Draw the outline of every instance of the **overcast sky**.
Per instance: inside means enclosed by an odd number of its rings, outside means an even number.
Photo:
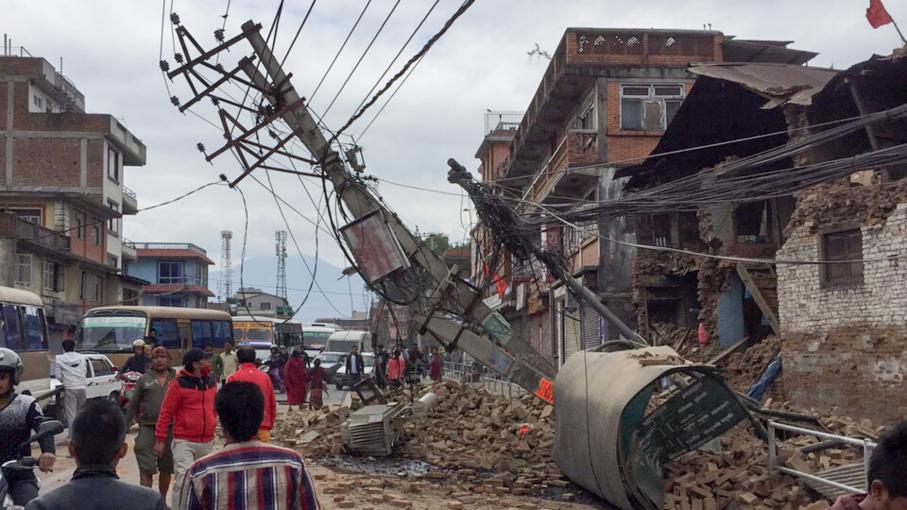
[[[874,31],[863,16],[869,0],[713,0],[661,1],[478,0],[431,52],[361,142],[369,172],[392,181],[456,192],[446,180],[446,159],[453,156],[474,170],[474,155],[483,135],[484,110],[523,110],[537,87],[547,61],[526,56],[535,43],[552,52],[567,27],[640,27],[701,29],[706,22],[714,29],[743,38],[795,40],[794,47],[820,52],[811,65],[844,68],[877,53],[889,53],[899,42],[891,25]],[[229,155],[209,166],[195,147],[198,141],[213,149],[222,141],[217,132],[197,118],[179,114],[170,103],[158,68],[162,3],[149,0],[72,0],[66,1],[2,0],[0,29],[35,56],[42,56],[57,66],[63,58],[63,71],[85,94],[87,111],[115,114],[148,146],[147,165],[126,170],[126,184],[138,193],[139,207],[149,206],[216,179],[220,172],[235,177],[240,171]],[[220,230],[235,230],[234,265],[238,264],[243,216],[238,193],[216,186],[172,205],[126,219],[124,236],[136,241],[194,242],[207,249],[213,260],[220,260]],[[286,65],[300,94],[308,97],[350,29],[365,1],[319,0]],[[351,114],[432,3],[428,0],[404,0],[325,119],[328,126],[339,127]],[[458,197],[410,190],[382,183],[379,190],[410,227],[447,233],[454,239],[463,239],[470,217]],[[313,101],[316,111],[325,109],[393,4],[393,0],[374,0],[342,56]],[[273,256],[274,230],[285,228],[272,198],[249,179],[243,185],[250,206],[248,256]],[[204,45],[213,45],[213,30],[220,27],[227,0],[175,0],[174,10]],[[227,36],[237,33],[243,21],[253,19],[269,27],[278,0],[233,0],[227,20]],[[309,0],[287,0],[277,40],[278,54],[282,55],[309,4]],[[442,0],[403,55],[413,55],[459,5],[459,1]],[[274,175],[279,194],[314,218],[314,209],[295,177]],[[314,254],[313,226],[288,211],[289,222],[303,253]],[[322,235],[321,256],[340,266],[343,262],[334,242]],[[886,0],[894,19],[907,20],[907,2]],[[168,20],[164,42],[164,57],[173,63]],[[289,286],[301,287],[310,279],[304,274],[292,274]],[[183,82],[170,86],[184,102],[190,97]],[[357,137],[372,116],[370,112],[349,131]],[[230,64],[248,50],[244,47],[224,57]]]

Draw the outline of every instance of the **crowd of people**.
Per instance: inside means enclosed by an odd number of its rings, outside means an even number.
[[[68,453],[78,465],[70,482],[39,497],[36,475],[28,470],[6,480],[13,501],[29,510],[60,510],[68,508],[162,510],[172,482],[170,508],[182,510],[209,509],[318,509],[319,503],[303,458],[295,451],[270,444],[270,431],[278,411],[271,377],[256,368],[254,349],[246,346],[234,351],[232,344],[218,356],[209,350],[193,349],[185,352],[180,370],[172,369],[169,351],[155,346],[148,356],[137,342],[132,367],[143,374],[124,413],[114,401],[103,399],[84,404],[84,387],[78,388],[83,361],[74,355],[58,355],[57,374],[77,387],[66,389],[79,405],[66,408],[67,415],[74,412],[69,423]],[[831,510],[907,510],[907,421],[889,428],[874,449],[867,473],[867,494],[840,497]],[[32,453],[28,438],[43,422],[42,410],[33,397],[15,392],[24,370],[20,357],[10,349],[0,348],[0,464]],[[309,400],[316,400],[316,391],[323,388],[324,370],[317,359],[309,369],[300,353],[293,353],[284,368],[292,405],[303,405],[306,395],[305,384],[310,385]],[[415,352],[406,356],[397,348],[391,353],[379,348],[377,361],[387,384],[400,384],[411,375]],[[127,454],[126,433],[133,422],[139,426],[134,449],[140,473],[140,486],[119,479],[116,467]],[[56,462],[54,437],[41,438],[37,468],[51,472]],[[440,378],[440,358],[433,349],[428,365],[429,376]],[[214,439],[218,422],[222,428],[225,445],[215,452]],[[361,359],[346,363],[348,370],[355,370]],[[63,343],[65,353],[74,353],[73,344]],[[159,476],[158,491],[151,488],[155,474]]]

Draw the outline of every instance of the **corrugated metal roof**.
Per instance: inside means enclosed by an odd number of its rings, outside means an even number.
[[[810,105],[812,96],[820,92],[831,79],[837,75],[837,71],[827,69],[785,64],[755,63],[722,63],[720,64],[699,64],[690,66],[689,71],[697,75],[728,81],[739,84],[769,99],[763,108],[768,109],[788,103],[806,106]]]
[[[142,290],[146,294],[168,294],[172,293],[176,294],[183,293],[203,295],[210,297],[214,297],[214,294],[210,290],[205,287],[197,285],[166,284],[153,284],[144,286]]]
[[[203,261],[209,265],[213,265],[215,263],[206,256],[190,249],[157,249],[159,248],[145,249],[140,248],[136,250],[138,258],[158,258],[183,259],[187,258],[192,259],[197,259]]]

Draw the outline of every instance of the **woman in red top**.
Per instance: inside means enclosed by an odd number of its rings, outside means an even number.
[[[442,365],[440,355],[437,347],[432,347],[431,352],[431,357],[429,374],[431,379],[436,382],[441,381],[442,375]]]
[[[316,358],[313,363],[313,367],[308,373],[308,380],[310,387],[309,403],[311,409],[316,410],[321,408],[323,404],[322,395],[324,387],[324,383],[325,369],[321,367],[321,360]]]
[[[285,365],[283,370],[288,402],[288,406],[298,405],[300,410],[302,410],[306,396],[306,385],[308,377],[305,366],[305,363],[298,350],[294,350],[290,359]]]

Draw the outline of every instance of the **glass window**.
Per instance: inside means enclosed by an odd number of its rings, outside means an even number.
[[[110,218],[108,221],[108,229],[110,233],[115,234],[119,233],[119,226],[120,218]],[[107,199],[107,206],[114,211],[119,212],[119,204],[112,200]]]
[[[84,239],[86,234],[85,229],[87,221],[86,215],[80,212],[76,212],[74,221],[75,221],[74,229],[76,233],[77,239]]]
[[[184,266],[182,262],[159,262],[158,267],[158,284],[176,284],[183,283]]]
[[[163,296],[158,296],[158,306],[177,307],[184,307],[183,297],[176,295],[167,295]]]
[[[267,302],[262,302],[261,305],[261,309],[264,310],[270,310],[271,308],[271,303]]]
[[[3,346],[15,350],[22,350],[22,344],[21,321],[16,305],[2,304],[2,320],[0,320],[0,331],[3,335]]]
[[[212,336],[215,347],[223,347],[226,342],[232,339],[232,333],[230,321],[211,321],[212,327]]]
[[[108,178],[115,182],[119,183],[119,153],[112,148],[108,148],[107,161],[107,172]]]
[[[146,317],[125,317],[117,316],[111,317],[86,317],[82,319],[77,335],[80,345],[80,349],[105,352],[116,351],[130,351],[134,340],[144,338],[147,321]]]
[[[181,343],[176,320],[174,319],[153,319],[151,323],[151,329],[155,331],[157,340],[159,341],[161,345],[169,349],[178,349],[181,347]]]
[[[234,327],[233,330],[233,337],[236,342],[240,341],[244,339],[244,331],[243,329]]]
[[[31,272],[32,264],[32,254],[27,254],[19,253],[17,256],[17,282],[30,285],[32,281],[32,276]]]
[[[91,364],[94,373],[94,377],[104,376],[113,374],[112,367],[103,359],[90,358],[89,360]]]
[[[28,351],[37,351],[46,349],[45,328],[45,319],[43,310],[34,306],[22,306],[24,313],[25,320],[24,325],[24,343],[23,350]]]
[[[630,130],[664,131],[676,114],[684,97],[684,90],[682,85],[640,85],[635,84],[621,86],[621,104],[620,129]]]
[[[100,219],[92,217],[92,239],[93,243],[97,246],[101,246],[102,242],[102,225]]]
[[[41,225],[42,212],[41,209],[18,209],[13,211],[17,217],[23,220],[36,224]]]
[[[206,342],[210,342],[214,343],[212,335],[212,330],[211,321],[199,320],[191,320],[192,336],[192,346],[198,348],[204,348]]]
[[[55,290],[55,266],[53,262],[48,261],[44,261],[43,266],[44,269],[43,274],[43,287],[45,291],[49,291],[51,292]]]

